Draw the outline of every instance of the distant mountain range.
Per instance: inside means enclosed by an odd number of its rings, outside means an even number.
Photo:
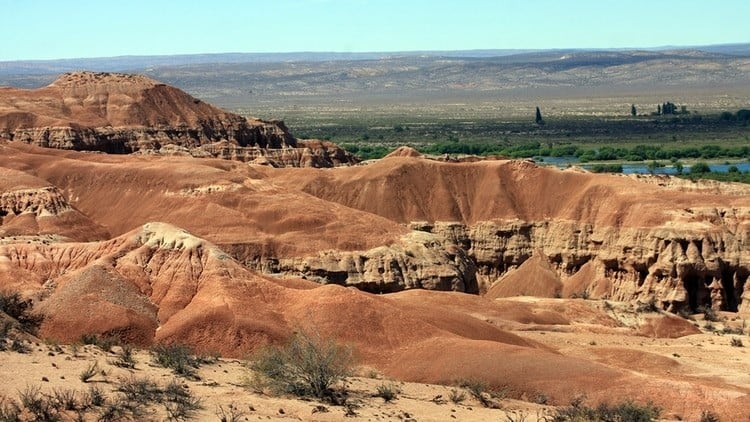
[[[0,84],[24,88],[35,88],[48,84],[61,73],[77,70],[110,71],[140,73],[180,88],[196,96],[226,107],[244,104],[251,98],[253,102],[286,101],[293,99],[313,99],[325,100],[355,97],[394,97],[436,95],[470,95],[498,92],[522,95],[529,92],[568,91],[601,87],[632,92],[679,88],[689,89],[750,87],[750,43],[683,48],[667,47],[637,50],[618,49],[494,50],[346,53],[301,52],[297,53],[234,53],[162,56],[131,56],[53,60],[0,62]]]

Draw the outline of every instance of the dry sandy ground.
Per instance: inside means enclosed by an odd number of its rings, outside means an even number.
[[[386,420],[443,421],[452,420],[469,421],[506,420],[506,415],[514,418],[527,414],[526,421],[534,421],[552,411],[550,407],[514,400],[497,400],[503,409],[491,409],[484,406],[466,390],[460,387],[401,382],[383,379],[381,375],[366,368],[358,368],[365,376],[347,378],[344,384],[351,406],[338,406],[318,401],[275,396],[255,391],[250,380],[251,374],[246,361],[220,358],[215,362],[203,365],[197,372],[201,380],[192,380],[176,376],[170,370],[154,365],[147,350],[135,353],[136,369],[124,369],[114,365],[119,347],[108,353],[92,345],[81,346],[57,345],[43,343],[32,343],[32,352],[25,354],[8,351],[0,353],[0,397],[18,400],[19,395],[31,387],[39,387],[42,394],[53,395],[55,391],[66,389],[76,390],[81,397],[92,385],[101,388],[112,402],[118,395],[116,388],[120,382],[134,377],[152,379],[162,386],[174,379],[178,380],[200,399],[203,409],[194,415],[194,420],[219,421],[222,409],[228,414],[232,407],[243,415],[237,420],[322,421],[357,420],[368,421]],[[376,395],[377,387],[383,385],[393,386],[400,391],[396,399],[387,403]],[[142,419],[147,420],[163,420],[168,417],[162,405],[151,405]],[[79,377],[93,362],[97,362],[100,372],[85,384]],[[86,420],[95,420],[101,416],[104,408],[96,408],[86,412]],[[465,394],[465,399],[457,404],[450,400],[452,391]]]
[[[258,392],[250,381],[252,372],[247,368],[247,360],[220,358],[215,362],[203,365],[198,371],[201,380],[182,379],[153,363],[148,351],[136,351],[136,370],[115,367],[117,346],[109,354],[94,346],[57,345],[43,342],[31,342],[32,353],[0,352],[0,395],[12,400],[29,387],[39,386],[42,392],[50,394],[59,389],[74,389],[82,393],[93,385],[102,388],[110,399],[117,397],[116,387],[121,381],[132,377],[149,378],[162,385],[176,378],[201,400],[203,409],[196,414],[195,420],[220,420],[220,407],[226,411],[232,406],[241,411],[243,420],[285,420],[326,421],[347,420],[484,421],[488,420],[515,421],[536,421],[552,414],[555,409],[535,402],[544,402],[544,397],[513,397],[513,392],[500,392],[496,402],[501,409],[491,409],[484,406],[465,389],[458,386],[410,383],[387,379],[368,367],[357,367],[358,376],[347,379],[344,384],[351,406],[337,406],[317,401],[275,396]],[[637,378],[665,380],[664,391],[653,391],[659,398],[674,397],[674,402],[681,404],[662,414],[663,420],[699,420],[702,410],[711,410],[722,415],[722,421],[748,421],[748,415],[713,406],[714,399],[734,395],[740,400],[750,391],[750,359],[746,348],[731,344],[733,339],[750,343],[747,335],[722,333],[724,327],[742,329],[744,322],[734,314],[723,314],[724,322],[714,322],[712,331],[705,329],[708,322],[696,314],[692,323],[702,328],[701,333],[673,339],[636,335],[631,328],[648,314],[633,312],[631,304],[576,300],[587,306],[605,308],[611,317],[619,322],[617,327],[579,321],[572,325],[538,324],[518,324],[513,332],[529,340],[537,341],[567,356],[577,357],[624,369]],[[575,305],[574,301],[568,301],[522,297],[503,300],[509,308],[526,304],[543,305],[533,308],[538,315],[540,309]],[[393,385],[400,391],[395,401],[387,403],[375,394],[380,385]],[[95,361],[102,371],[85,384],[80,379],[80,374]],[[167,417],[162,406],[150,406],[146,417],[150,420],[161,420]],[[611,390],[612,402],[627,399],[632,392]],[[457,404],[450,400],[453,391],[465,393],[465,400]],[[86,420],[99,418],[101,410],[90,410]],[[549,380],[563,385],[566,380]],[[703,395],[696,397],[698,387]]]

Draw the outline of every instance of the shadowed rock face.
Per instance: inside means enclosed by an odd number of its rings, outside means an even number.
[[[172,155],[177,153],[203,157],[226,158],[249,161],[265,156],[268,164],[276,166],[308,166],[327,167],[350,164],[357,161],[354,157],[332,144],[299,144],[282,122],[250,119],[224,111],[193,97],[182,91],[143,76],[111,73],[76,72],[64,74],[48,86],[34,90],[0,88],[0,137],[44,147],[85,151],[98,151],[118,154],[140,152]]]

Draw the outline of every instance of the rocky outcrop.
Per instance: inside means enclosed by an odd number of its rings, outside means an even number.
[[[542,254],[564,284],[562,294],[568,296],[587,296],[616,300],[648,300],[654,296],[665,309],[676,310],[689,307],[694,310],[701,306],[736,312],[742,302],[746,308],[750,295],[744,288],[750,274],[750,256],[746,252],[750,246],[750,216],[733,210],[717,209],[687,210],[719,224],[699,224],[670,227],[632,228],[599,227],[574,221],[525,222],[520,220],[485,222],[469,226],[459,223],[413,223],[412,228],[436,234],[462,247],[475,264],[480,289],[485,292],[494,284],[535,255]]]
[[[354,157],[332,144],[318,141],[297,142],[282,121],[268,121],[244,117],[224,111],[193,97],[182,91],[142,76],[110,73],[76,72],[63,75],[50,85],[36,90],[0,88],[0,138],[51,148],[118,153],[146,152],[171,154],[183,149],[195,156],[210,156],[251,161],[260,156],[269,157],[270,164],[280,166],[286,165],[324,167],[356,163]]]
[[[159,149],[151,149],[140,151],[141,154],[169,155],[190,156],[200,158],[218,158],[276,167],[308,167],[323,168],[344,166],[356,164],[360,161],[353,155],[333,143],[315,140],[301,140],[297,142],[297,147],[271,148],[265,148],[256,146],[248,147],[241,147],[228,142],[219,142],[203,145],[193,148],[187,148],[172,144],[164,146]]]
[[[472,293],[478,293],[478,287],[475,276],[475,267],[465,251],[446,239],[429,233],[412,231],[401,238],[399,242],[386,246],[381,246],[367,251],[359,252],[324,251],[314,256],[299,258],[258,261],[253,264],[259,269],[271,273],[283,273],[287,275],[302,277],[326,284],[331,283],[355,287],[361,290],[377,293],[393,292],[415,288]]]
[[[33,189],[23,189],[0,192],[0,218],[10,215],[18,216],[17,215],[30,213],[36,216],[46,216],[57,215],[68,211],[72,211],[72,209],[58,189],[51,186]]]
[[[491,292],[493,297],[522,294],[542,296],[587,297],[620,301],[650,301],[653,297],[663,309],[674,311],[704,307],[727,311],[750,310],[750,292],[744,288],[750,275],[750,255],[744,252],[750,248],[750,220],[746,215],[720,209],[687,211],[723,220],[721,225],[640,228],[598,227],[580,222],[554,220],[539,222],[515,220],[483,222],[472,225],[453,222],[415,222],[409,226],[414,230],[393,244],[359,252],[327,251],[311,256],[296,258],[245,258],[246,264],[262,272],[307,278],[325,284],[332,283],[355,287],[366,291],[380,293],[412,289],[446,290],[480,293]]]
[[[22,237],[28,242],[46,242],[76,239],[87,241],[101,239],[109,236],[106,230],[81,213],[71,205],[61,190],[44,180],[10,169],[0,169],[0,244],[9,241],[17,241]]]

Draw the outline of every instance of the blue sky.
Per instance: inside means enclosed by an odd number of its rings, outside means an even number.
[[[750,0],[709,0],[453,0],[248,0],[244,1],[214,0],[210,1],[174,0],[0,0],[0,61],[7,60],[231,52],[339,51],[344,52],[481,49],[596,48],[648,47],[670,45],[693,45],[750,42]]]

